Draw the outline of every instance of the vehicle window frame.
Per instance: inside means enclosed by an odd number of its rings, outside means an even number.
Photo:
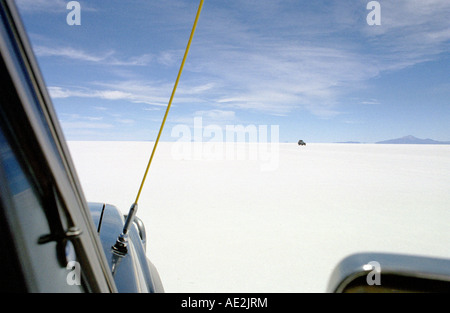
[[[2,101],[15,98],[16,105],[10,105],[2,104],[0,115],[2,122],[2,127],[7,139],[23,168],[27,168],[28,174],[40,196],[52,208],[46,208],[48,215],[52,220],[51,224],[57,228],[56,233],[62,233],[74,228],[79,228],[80,234],[71,240],[77,252],[77,256],[84,262],[83,271],[88,280],[88,287],[89,291],[110,292],[117,291],[91,217],[59,125],[41,75],[16,8],[13,1],[1,0],[0,5],[1,22],[0,27],[0,49],[3,67],[2,75],[8,76],[12,87],[8,94],[2,94]]]

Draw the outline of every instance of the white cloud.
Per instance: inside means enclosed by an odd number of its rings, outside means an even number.
[[[362,31],[370,40],[371,44],[379,55],[379,60],[385,64],[385,68],[397,70],[405,67],[410,66],[433,59],[448,48],[446,43],[450,40],[450,4],[447,0],[400,0],[396,1],[386,1],[382,2],[382,27],[364,27]]]
[[[376,99],[367,99],[369,100],[364,100],[360,102],[361,104],[370,105],[377,105],[381,103]]]
[[[369,80],[380,76],[389,71],[400,70],[410,66],[437,58],[439,54],[446,50],[450,34],[450,3],[446,0],[400,0],[382,2],[382,27],[369,27],[366,22],[366,2],[333,2],[326,6],[326,10],[319,10],[314,6],[305,6],[305,10],[289,11],[283,2],[259,1],[248,6],[235,1],[212,12],[202,22],[203,27],[197,40],[198,49],[190,62],[196,65],[195,71],[199,77],[209,77],[214,87],[208,90],[209,101],[221,110],[227,108],[256,110],[275,115],[284,114],[298,108],[303,108],[321,117],[330,117],[340,114],[340,105],[347,94],[365,87]],[[248,16],[248,20],[241,17]]]
[[[70,131],[87,130],[94,131],[114,129],[119,124],[127,125],[134,124],[135,120],[129,118],[125,118],[122,114],[112,113],[106,114],[103,112],[101,116],[92,116],[80,114],[72,113],[61,113],[59,117],[63,128],[66,131]]]
[[[134,124],[135,122],[135,120],[131,119],[122,118],[118,118],[117,117],[116,122],[118,122],[122,124]]]
[[[133,95],[132,94],[116,90],[107,90],[105,91],[95,91],[95,97],[98,97],[103,99],[114,100],[129,99],[133,98]]]
[[[83,121],[69,121],[61,120],[61,123],[64,130],[83,129],[109,129],[114,127],[114,125],[106,123],[91,122]]]
[[[15,0],[16,3],[19,9],[22,13],[29,13],[33,14],[37,12],[42,13],[42,12],[49,13],[54,13],[69,12],[67,9],[67,5],[69,1],[61,0]],[[83,12],[90,11],[96,11],[96,9],[90,5],[93,5],[87,1],[78,1],[81,5]]]
[[[59,57],[65,57],[71,59],[81,60],[93,62],[99,62],[104,60],[112,54],[112,51],[104,55],[99,56],[91,55],[81,50],[74,49],[69,47],[53,48],[46,47],[42,46],[33,46],[35,54],[39,57],[50,57],[54,56]]]
[[[125,100],[133,102],[139,102],[152,104],[157,105],[163,105],[154,101],[147,96],[143,94],[134,94],[126,92],[119,90],[105,90],[81,88],[77,89],[71,89],[54,86],[50,86],[48,89],[50,96],[55,99],[62,98],[76,97],[85,98],[95,98],[111,100]]]
[[[182,50],[176,50],[174,51],[170,50],[166,50],[168,51],[164,51],[160,52],[156,59],[158,63],[167,66],[172,66],[180,63],[179,61],[183,56],[184,51]]]
[[[87,87],[71,87],[49,86],[48,90],[52,98],[59,99],[72,97],[87,98],[94,98],[110,100],[123,100],[135,103],[143,103],[158,107],[163,107],[167,106],[173,87],[173,83],[160,82],[156,81],[126,80],[121,81],[107,82],[90,82]],[[174,105],[182,103],[201,103],[206,101],[198,97],[200,93],[205,93],[212,88],[212,84],[205,84],[195,85],[190,87],[185,84],[179,88],[173,103]]]
[[[65,11],[66,9],[67,2],[63,0],[16,0],[16,3],[20,10],[25,12],[34,11],[56,12],[61,11]]]
[[[120,59],[115,56],[116,53],[113,51],[109,51],[98,55],[86,52],[80,49],[76,49],[69,47],[62,47],[54,48],[37,45],[33,47],[35,54],[39,57],[62,57],[70,59],[96,63],[100,63],[108,65],[125,66],[143,66],[148,65],[152,58],[150,54],[145,54],[138,56],[134,56],[127,59]]]
[[[367,25],[365,18],[368,12],[365,1],[337,1],[319,5],[298,4],[305,10],[289,10],[290,2],[261,0],[256,2],[228,1],[226,5],[211,6],[201,19],[185,69],[189,76],[183,75],[174,103],[204,104],[210,106],[211,110],[198,111],[205,115],[240,110],[253,110],[279,116],[301,108],[321,117],[328,118],[340,114],[340,104],[345,102],[345,96],[355,90],[362,89],[369,80],[389,71],[399,70],[434,58],[447,49],[450,38],[450,3],[446,0],[408,0],[382,1],[382,25],[373,27]],[[173,86],[173,81],[146,81],[140,78],[117,81],[90,82],[83,88],[66,88],[55,86],[48,88],[54,98],[74,97],[87,97],[145,103],[157,106],[166,106]],[[41,56],[56,56],[111,65],[147,65],[151,62],[166,66],[178,66],[182,56],[182,50],[166,50],[144,55],[119,59],[115,51],[108,51],[98,55],[71,48],[54,49],[38,46],[36,52]],[[182,12],[186,5],[177,1],[171,14],[186,17]],[[359,102],[363,104],[377,104],[376,100],[371,99]]]
[[[211,110],[197,111],[193,115],[197,117],[199,116],[203,118],[205,118],[216,121],[231,121],[235,119],[235,113],[234,111],[220,110],[215,109]]]
[[[196,61],[203,64],[203,73],[212,78],[213,82],[208,90],[209,98],[218,108],[235,108],[256,110],[272,114],[284,114],[298,107],[306,108],[316,114],[330,117],[338,112],[332,109],[337,103],[340,93],[340,88],[349,88],[358,82],[375,76],[380,72],[369,59],[358,55],[344,47],[327,47],[322,45],[312,46],[304,46],[279,39],[273,42],[252,42],[252,46],[239,49],[232,47],[228,49],[213,47],[203,48],[201,56]],[[214,58],[207,57],[214,54]]]

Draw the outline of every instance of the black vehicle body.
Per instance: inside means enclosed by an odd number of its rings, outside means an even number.
[[[2,271],[0,278],[0,291],[15,292],[164,292],[157,270],[147,258],[145,248],[145,229],[140,220],[136,219],[130,231],[130,253],[124,256],[114,254],[111,248],[124,226],[124,217],[118,209],[111,205],[92,203],[88,204],[85,198],[49,96],[13,0],[0,0],[0,74],[1,78],[0,91],[0,265]]]
[[[112,251],[111,247],[115,244],[118,235],[123,230],[125,218],[115,206],[109,204],[99,203],[88,203],[92,215],[99,234],[102,245],[114,278],[119,292],[133,293],[144,292],[163,292],[162,284],[156,269],[146,256],[146,238],[144,225],[140,219],[136,217],[129,234],[129,243],[128,247],[129,251],[126,256],[118,255]]]

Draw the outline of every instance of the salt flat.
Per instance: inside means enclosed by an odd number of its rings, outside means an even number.
[[[148,240],[148,255],[159,271],[167,292],[324,292],[334,266],[348,254],[365,251],[408,253],[450,258],[450,145],[314,144],[300,147],[293,143],[281,143],[270,147],[253,144],[235,143],[236,150],[229,150],[224,146],[212,147],[201,146],[186,150],[175,143],[162,142],[158,148],[139,202],[138,215],[146,224]],[[74,142],[68,143],[87,200],[105,202],[115,205],[125,213],[134,200],[153,146],[151,142]],[[238,146],[246,146],[243,154],[237,157]]]

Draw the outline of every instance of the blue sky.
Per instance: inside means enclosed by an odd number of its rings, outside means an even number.
[[[349,141],[372,142],[409,135],[450,141],[450,2],[446,0],[381,0],[381,25],[368,25],[366,18],[369,13],[366,0],[333,1],[267,0],[206,0],[171,110],[161,140],[172,140],[171,131],[177,124],[193,127],[194,117],[202,117],[203,125],[279,125],[279,142],[296,142],[299,138],[309,142],[326,142]],[[193,0],[137,1],[81,1],[81,25],[69,26],[66,21],[68,0],[16,0],[67,140],[155,140],[184,52],[199,2]]]

